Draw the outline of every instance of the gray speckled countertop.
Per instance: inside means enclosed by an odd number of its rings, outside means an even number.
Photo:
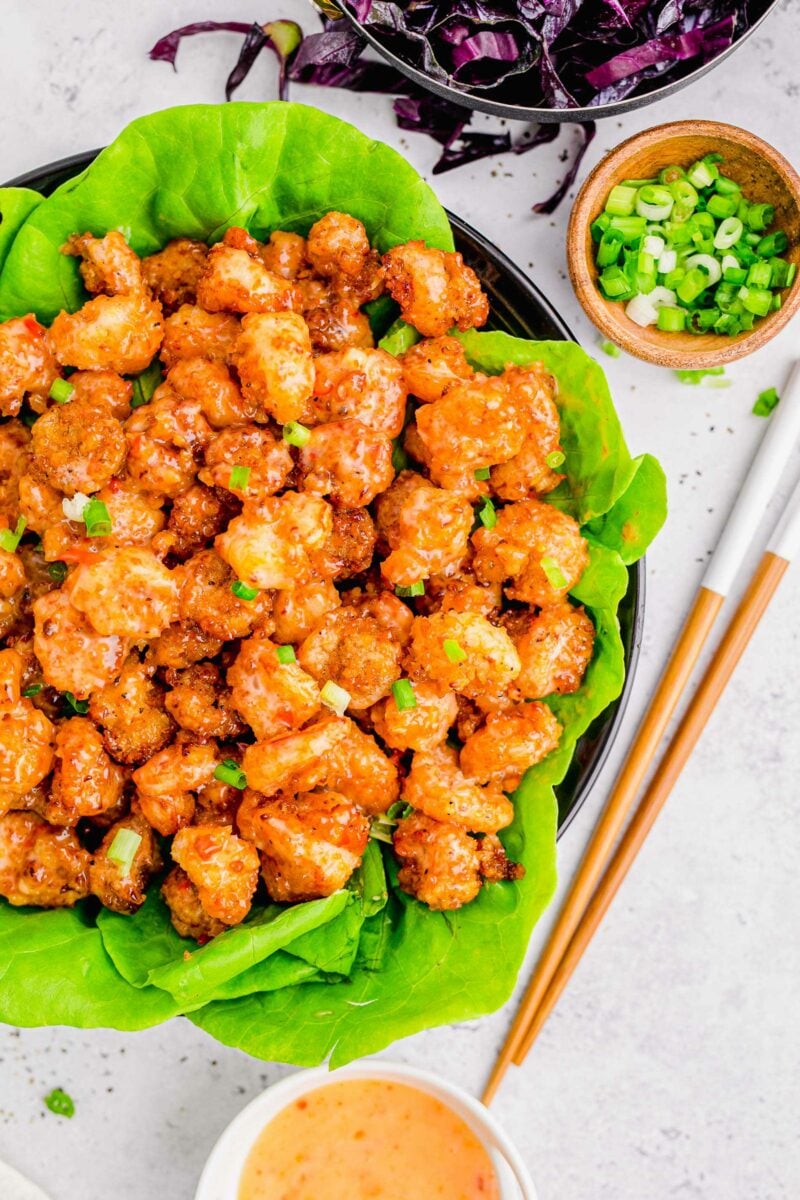
[[[800,1191],[798,982],[800,978],[798,772],[800,764],[800,641],[798,568],[791,571],[619,899],[523,1070],[510,1074],[495,1109],[517,1140],[545,1200],[792,1200]],[[219,1046],[186,1022],[178,1021],[138,1035],[62,1029],[0,1031],[0,1154],[61,1200],[138,1200],[149,1195],[190,1200],[206,1152],[226,1123],[251,1096],[286,1071]],[[181,52],[178,73],[147,61],[146,50],[165,30],[202,17],[249,19],[293,15],[310,27],[314,20],[303,0],[178,0],[121,5],[113,0],[7,0],[3,6],[2,139],[0,174],[3,178],[111,139],[133,116],[172,104],[219,100],[236,41],[198,38]],[[727,391],[684,387],[669,374],[625,358],[605,363],[633,452],[649,449],[660,456],[670,479],[671,519],[648,559],[648,603],[643,653],[622,737],[593,794],[558,849],[562,886],[569,880],[763,428],[749,410],[761,388],[781,384],[800,347],[797,321],[766,349],[730,369]],[[716,71],[662,104],[601,124],[586,166],[628,134],[669,118],[713,117],[748,126],[800,163],[800,1],[785,0],[761,31]],[[565,273],[563,242],[568,203],[551,218],[532,216],[529,205],[550,190],[569,131],[558,142],[523,157],[488,161],[435,179],[442,200],[501,246],[531,274],[588,347],[598,341],[573,299]],[[478,1090],[508,1022],[510,1008],[484,1021],[422,1034],[387,1052]],[[298,87],[296,97],[319,104],[398,146],[424,172],[436,157],[430,140],[396,131],[386,99]],[[41,1098],[59,1084],[77,1100],[72,1122],[48,1114]],[[272,66],[263,61],[241,98],[260,99],[272,86]],[[543,920],[530,948],[535,956],[547,928]]]

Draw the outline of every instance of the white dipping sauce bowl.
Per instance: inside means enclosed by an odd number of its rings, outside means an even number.
[[[434,1096],[459,1116],[483,1144],[489,1154],[498,1179],[501,1200],[537,1200],[532,1180],[513,1143],[488,1109],[464,1090],[433,1074],[406,1065],[374,1060],[350,1065],[332,1072],[325,1067],[298,1072],[270,1087],[252,1101],[228,1126],[215,1145],[206,1163],[195,1194],[195,1200],[237,1200],[242,1172],[251,1149],[265,1127],[285,1108],[310,1092],[351,1079],[384,1081],[411,1086]]]

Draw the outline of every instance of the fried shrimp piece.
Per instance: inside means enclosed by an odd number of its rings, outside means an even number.
[[[86,290],[92,294],[120,295],[141,292],[144,286],[141,261],[127,243],[121,232],[111,230],[100,239],[88,233],[73,236],[60,248],[63,254],[82,259],[79,268]]]
[[[211,313],[194,304],[182,304],[178,310],[167,317],[164,323],[164,335],[160,353],[161,359],[167,369],[182,359],[200,357],[213,361],[229,362],[240,333],[240,322],[238,317],[228,313]]]
[[[151,827],[138,812],[134,811],[110,826],[101,843],[93,853],[89,873],[89,885],[91,893],[97,897],[105,907],[122,914],[133,914],[144,902],[147,886],[153,874],[161,868],[162,861],[158,846]],[[119,831],[127,831],[140,839],[129,867],[109,856],[109,852]]]
[[[165,629],[159,638],[151,642],[147,657],[149,663],[156,667],[168,667],[179,669],[189,666],[204,659],[216,656],[222,648],[222,639],[213,638],[192,621],[183,620],[176,623]]]
[[[0,415],[9,416],[18,414],[26,394],[44,402],[52,384],[58,375],[58,367],[50,346],[45,328],[40,325],[33,314],[0,323]]]
[[[341,598],[333,583],[326,579],[313,579],[292,589],[278,592],[273,606],[274,634],[277,644],[298,643],[308,636],[327,614],[340,606]]]
[[[235,428],[227,429],[218,434],[205,450],[205,468],[199,472],[200,479],[209,485],[228,489],[241,499],[257,499],[273,495],[285,487],[294,465],[287,443],[276,439],[268,429],[252,424],[243,424]],[[232,484],[231,473],[234,467],[249,467],[248,481],[244,487]]]
[[[558,746],[562,728],[554,715],[546,705],[536,702],[521,704],[502,712],[490,713],[484,725],[466,740],[461,752],[460,761],[462,771],[471,778],[501,787],[508,791],[515,790],[527,769],[537,763]]]
[[[525,876],[525,867],[521,864],[508,859],[505,849],[497,836],[493,834],[488,834],[478,841],[478,853],[481,876],[488,882],[502,882],[519,880]]]
[[[113,479],[97,493],[97,498],[107,506],[112,527],[112,537],[114,545],[149,545],[152,540],[163,528],[167,519],[163,510],[164,498],[140,489],[134,481],[127,477]]]
[[[579,687],[592,656],[595,634],[594,625],[584,610],[565,601],[543,610],[536,616],[526,613],[521,619],[504,621],[520,656],[521,668],[514,690],[520,699],[536,699],[553,694],[567,694],[575,692]]]
[[[416,704],[414,708],[399,710],[393,695],[381,701],[369,711],[375,732],[390,747],[397,750],[430,751],[444,742],[457,716],[457,700],[454,692],[448,691],[442,696],[431,683],[421,681],[414,685]]]
[[[398,874],[398,882],[404,891],[436,911],[457,909],[470,902],[477,896],[482,884],[478,847],[479,843],[460,825],[434,820],[422,813],[414,812],[398,822],[393,839],[394,850],[401,864]]]
[[[0,636],[5,636],[13,627],[19,618],[24,604],[27,598],[25,592],[28,580],[24,563],[20,555],[0,549]]]
[[[133,392],[133,383],[115,372],[105,370],[75,371],[70,377],[68,382],[72,386],[71,403],[79,402],[93,405],[97,409],[107,412],[121,421],[127,418],[131,412],[130,404]]]
[[[116,678],[129,649],[129,638],[116,635],[102,635],[96,631],[84,614],[75,608],[66,592],[58,588],[38,598],[32,606],[35,619],[34,650],[42,668],[43,677],[48,684],[60,691],[70,691],[78,699],[87,698],[92,691],[101,689]]]
[[[217,535],[225,529],[232,514],[232,508],[216,491],[201,484],[196,484],[174,498],[166,531],[152,540],[152,550],[160,559],[169,554],[183,561],[202,549]]]
[[[497,786],[484,787],[465,775],[459,767],[457,750],[442,744],[430,751],[414,753],[411,768],[403,786],[402,799],[415,809],[436,820],[455,823],[472,832],[494,833],[510,824],[514,816],[513,805]]]
[[[239,924],[249,913],[259,877],[259,858],[256,849],[236,835],[230,826],[203,825],[182,828],[175,836],[171,850],[173,858],[186,873],[197,889],[201,905],[208,916],[228,926]]]
[[[117,806],[121,798],[125,778],[123,770],[107,755],[101,734],[92,721],[83,717],[75,717],[58,726],[55,741],[56,762],[49,798],[44,814],[51,824],[62,826],[75,826],[81,818],[97,816]]]
[[[49,774],[53,763],[55,729],[47,716],[21,695],[24,660],[16,650],[10,648],[0,651],[0,813],[17,806],[20,800]]]
[[[280,425],[301,417],[314,386],[314,366],[308,329],[300,314],[293,312],[252,313],[243,319],[240,333],[232,358],[239,375],[243,393],[247,402],[260,412],[262,421],[271,415]]]
[[[70,907],[88,894],[89,856],[71,830],[53,827],[33,813],[15,811],[0,817],[0,893],[12,906]]]
[[[401,365],[396,358],[380,349],[349,348],[320,356],[315,361],[314,395],[309,407],[311,415],[306,418],[313,424],[347,418],[356,418],[369,428],[394,438],[401,433],[404,422],[407,394]]]
[[[386,286],[393,299],[400,305],[402,318],[426,337],[440,337],[455,325],[462,330],[483,326],[488,316],[489,303],[473,270],[464,264],[462,254],[427,247],[423,241],[412,241],[395,247],[383,256],[383,263],[386,273]]]
[[[74,313],[60,312],[50,326],[49,339],[58,363],[83,370],[110,370],[120,374],[133,374],[143,371],[158,352],[163,336],[163,319],[161,305],[141,291],[115,295],[101,295],[89,301]]]
[[[236,230],[229,229],[221,242],[211,248],[196,288],[197,303],[208,312],[259,313],[275,313],[298,306],[298,294],[293,284],[267,268],[258,254],[231,244],[236,238]]]
[[[392,441],[386,434],[372,430],[355,418],[335,421],[316,427],[299,453],[298,463],[302,490],[318,495],[328,495],[334,505],[343,508],[358,508],[366,506],[391,483],[395,472],[392,463]]]
[[[472,612],[490,618],[499,613],[502,602],[502,588],[499,583],[480,583],[471,571],[462,565],[457,575],[448,577],[436,576],[429,579],[426,585],[425,597],[417,601],[421,609],[426,615],[430,612]]]
[[[254,404],[245,400],[240,389],[234,381],[228,368],[224,363],[199,357],[181,359],[171,367],[167,375],[167,381],[177,395],[182,399],[195,402],[211,426],[217,430],[251,420],[257,410]]]
[[[32,531],[44,535],[66,522],[62,507],[62,494],[42,480],[29,473],[22,475],[19,481],[19,512],[26,518],[27,526]]]
[[[72,605],[87,617],[94,629],[101,634],[143,640],[156,637],[178,617],[179,581],[175,573],[165,568],[150,550],[136,546],[110,549],[99,555],[93,563],[79,566],[69,580],[69,595]]]
[[[196,401],[180,399],[169,384],[162,384],[156,391],[150,403],[137,409],[125,423],[125,436],[128,444],[127,471],[143,490],[173,498],[194,484],[198,463],[206,446],[213,440],[214,432]]]
[[[295,796],[283,795],[270,799],[247,790],[239,810],[238,823],[243,835],[262,851],[262,872],[270,897],[277,902],[299,902],[327,896],[343,887],[359,865],[368,841],[369,822],[347,796],[334,791],[302,792]]]
[[[368,611],[348,606],[329,612],[298,648],[297,655],[300,666],[322,686],[329,680],[348,691],[352,708],[358,710],[367,708],[388,694],[392,685],[400,676],[402,644],[394,632]]]
[[[246,505],[241,515],[230,522],[227,530],[215,539],[217,553],[232,567],[238,578],[251,587],[279,589],[293,587],[315,575],[312,555],[325,544],[332,531],[332,513],[329,505],[319,497],[288,491],[277,497],[267,497],[257,505]]]
[[[140,262],[144,283],[166,309],[171,311],[182,305],[195,303],[198,283],[205,268],[208,252],[208,246],[203,242],[186,238],[171,239],[162,250],[146,257]]]
[[[374,339],[368,317],[355,304],[342,300],[336,300],[304,309],[304,318],[308,326],[312,348],[317,353],[340,351],[350,347],[362,349],[371,349],[374,345]]]
[[[383,813],[394,803],[399,794],[398,772],[394,762],[385,755],[373,738],[352,721],[346,718],[346,736],[333,747],[328,756],[324,784],[328,787],[345,794],[364,811],[370,814]]]
[[[444,336],[419,341],[401,356],[400,362],[407,389],[411,394],[424,403],[429,403],[441,399],[453,385],[469,379],[474,375],[474,370],[467,361],[463,346],[455,337]]]
[[[181,728],[204,740],[213,738],[230,739],[237,737],[244,731],[244,725],[234,710],[230,688],[224,685],[219,667],[209,662],[202,662],[179,671],[167,670],[165,678],[171,689],[165,696],[166,709]]]
[[[512,581],[506,587],[506,594],[512,599],[545,607],[559,603],[578,582],[589,562],[588,546],[573,518],[546,503],[534,499],[510,504],[499,511],[496,524],[492,529],[480,528],[471,536],[475,552],[473,564],[476,577],[485,582]]]
[[[181,937],[193,939],[202,945],[225,930],[227,926],[222,922],[209,916],[202,905],[197,888],[191,881],[185,871],[175,866],[166,877],[161,889],[162,896],[170,911],[170,917],[173,927]]]
[[[347,579],[367,570],[372,562],[377,534],[372,518],[365,508],[348,510],[334,510],[332,516],[332,531],[322,548],[314,556],[314,564],[320,576],[330,579]]]
[[[9,526],[13,526],[20,511],[19,487],[21,478],[28,472],[30,460],[30,432],[20,421],[11,421],[0,425],[0,519],[4,518]]]
[[[193,794],[213,779],[218,762],[216,747],[212,744],[200,744],[190,741],[177,741],[156,754],[132,773],[143,816],[162,836],[170,836],[191,822],[195,808],[195,798]]]
[[[564,477],[548,464],[551,455],[563,456],[560,444],[560,416],[554,400],[554,380],[540,363],[523,368],[507,368],[503,377],[511,390],[516,405],[521,405],[526,412],[527,426],[524,440],[519,452],[506,462],[492,468],[490,476],[492,490],[504,500],[526,499],[552,491]]]
[[[271,796],[281,791],[294,792],[315,788],[326,780],[330,756],[335,747],[348,738],[350,723],[342,718],[328,717],[308,726],[304,729],[246,747],[241,764],[251,787],[266,796]]]
[[[238,655],[226,675],[231,688],[231,700],[236,710],[252,729],[259,740],[269,739],[302,726],[319,712],[320,707],[319,690],[316,681],[295,662],[280,662],[277,646],[267,638],[256,635],[241,643]]]
[[[269,270],[286,280],[295,280],[307,264],[305,239],[296,233],[281,231],[275,231],[270,234],[268,242],[260,247],[260,257]]]
[[[165,710],[164,691],[154,682],[155,666],[141,661],[133,654],[125,663],[116,681],[95,692],[90,699],[89,714],[96,725],[102,727],[104,746],[116,760],[127,765],[140,765],[170,743],[175,731],[175,724]]]
[[[436,487],[423,477],[412,471],[403,471],[376,501],[377,529],[392,551],[381,565],[382,574],[394,586],[409,586],[434,574],[446,574],[456,568],[465,555],[474,518],[472,506],[463,496]]]
[[[235,577],[229,566],[212,550],[203,550],[191,558],[184,567],[179,603],[180,619],[196,623],[202,631],[221,642],[247,637],[256,624],[262,625],[269,619],[271,604],[269,595],[262,592],[254,601],[243,601],[230,590]]]
[[[477,702],[481,707],[492,708],[499,703],[519,673],[520,662],[512,640],[504,630],[493,625],[484,617],[474,613],[445,612],[426,617],[418,617],[414,621],[408,655],[408,672],[413,680],[428,680],[443,689],[449,688]]]
[[[33,472],[50,485],[71,496],[78,492],[89,494],[99,491],[119,473],[125,460],[127,446],[122,423],[107,410],[88,401],[74,400],[65,404],[55,405],[36,421],[32,430]]]
[[[314,224],[308,234],[306,253],[316,272],[329,280],[335,293],[360,305],[377,297],[383,289],[383,271],[379,255],[371,248],[366,230],[362,223],[348,214],[331,211]]]

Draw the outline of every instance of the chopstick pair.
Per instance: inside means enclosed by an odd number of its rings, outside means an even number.
[[[522,1063],[603,918],[690,755],[793,556],[800,550],[800,483],[796,486],[729,626],[613,857],[612,851],[671,718],[736,577],[768,503],[800,438],[800,360],[795,366],[737,498],[667,666],[595,830],[547,944],[539,960],[482,1096],[489,1104],[511,1063]]]

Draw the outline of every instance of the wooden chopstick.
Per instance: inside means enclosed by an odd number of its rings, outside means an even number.
[[[743,484],[666,669],[590,841],[574,881],[530,981],[483,1093],[483,1103],[490,1103],[510,1064],[517,1061],[533,1020],[586,909],[655,754],[727,594],[735,580],[743,556],[754,535],[772,493],[800,436],[800,361],[794,367],[781,402],[769,424]]]
[[[781,580],[800,541],[800,487],[798,483],[771,546],[764,554],[699,686],[585,912],[514,1055],[514,1063],[521,1064],[554,1007],[614,898],[689,758]]]

